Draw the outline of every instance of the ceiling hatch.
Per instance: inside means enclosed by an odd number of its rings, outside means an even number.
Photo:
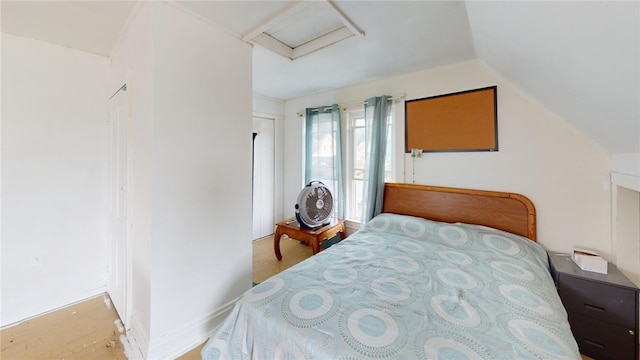
[[[327,0],[322,1],[297,1],[242,37],[246,41],[263,47],[287,58],[293,60],[354,36],[361,36],[365,34],[341,12],[334,2]]]

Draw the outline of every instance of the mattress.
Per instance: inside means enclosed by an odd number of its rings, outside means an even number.
[[[229,315],[215,331],[202,351],[202,359],[380,359],[387,358],[420,359],[580,359],[578,348],[569,328],[567,317],[550,275],[546,251],[539,245],[525,238],[495,229],[476,225],[442,223],[414,217],[381,213],[361,230],[339,243],[254,287],[241,296]]]

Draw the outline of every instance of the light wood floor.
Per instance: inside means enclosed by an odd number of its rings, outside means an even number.
[[[5,360],[77,359],[106,360],[122,360],[127,359],[124,346],[120,339],[123,334],[119,329],[119,318],[107,295],[105,294],[23,322],[0,331],[0,359]],[[311,247],[300,244],[300,242],[283,237],[281,243],[282,261],[276,261],[273,246],[273,237],[271,236],[253,242],[253,282],[260,282],[311,256]],[[193,360],[200,359],[200,351],[205,344],[204,343],[179,358],[181,360]]]
[[[311,246],[304,245],[299,241],[290,239],[286,236],[281,237],[280,246],[282,257],[282,261],[277,261],[274,251],[273,244],[273,236],[269,236],[262,239],[257,240],[253,242],[253,281],[257,283],[261,282],[276,274],[281,272],[313,255]]]

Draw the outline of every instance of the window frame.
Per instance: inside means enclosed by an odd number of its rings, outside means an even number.
[[[355,120],[365,118],[365,110],[363,106],[352,106],[354,107],[342,108],[343,114],[342,118],[345,119],[343,126],[343,161],[343,174],[345,201],[345,220],[357,223],[360,223],[361,217],[357,215],[357,207],[355,198],[356,194],[354,183],[358,179],[354,179],[355,153]],[[390,172],[389,177],[384,180],[394,182],[397,174],[396,163],[397,162],[396,155],[397,151],[396,146],[397,139],[396,138],[397,122],[396,106],[394,102],[389,115],[390,119],[389,123],[387,151],[386,155],[390,161],[390,166],[385,172]]]
[[[354,179],[354,172],[355,140],[354,119],[364,119],[365,117],[364,107],[360,106],[345,109],[346,129],[345,144],[346,148],[343,152],[345,156],[343,163],[345,167],[344,171],[345,191],[346,204],[345,219],[350,221],[360,223],[360,217],[354,217],[357,213],[355,207],[355,189],[353,185]]]

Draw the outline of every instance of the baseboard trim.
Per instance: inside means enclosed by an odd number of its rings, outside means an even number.
[[[0,321],[0,329],[4,329],[21,323],[32,318],[46,314],[96,297],[106,293],[106,286],[100,286],[100,287],[92,289],[56,300],[43,305],[37,306],[22,312],[4,317]]]
[[[132,314],[129,328],[126,333],[126,337],[120,339],[125,349],[125,354],[129,360],[145,359],[147,354],[149,341],[147,333],[138,321],[136,317]]]
[[[222,322],[235,305],[239,298],[237,298],[213,311],[201,318],[190,322],[184,326],[176,330],[163,334],[159,338],[151,340],[148,357],[148,359],[174,359],[188,352],[208,339],[217,326]]]

